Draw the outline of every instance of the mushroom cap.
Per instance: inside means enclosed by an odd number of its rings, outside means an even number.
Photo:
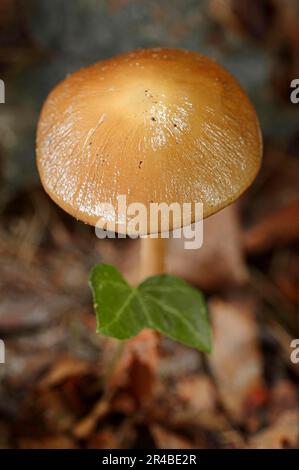
[[[39,119],[37,135],[37,164],[43,186],[52,199],[67,212],[83,222],[110,230],[129,233],[127,228],[123,229],[125,222],[132,218],[132,213],[127,220],[120,220],[117,210],[120,195],[126,196],[126,204],[143,203],[148,210],[151,203],[192,203],[192,224],[197,218],[193,205],[197,202],[203,203],[203,216],[206,217],[220,210],[238,198],[254,179],[261,163],[262,145],[261,133],[256,113],[248,98],[236,80],[222,67],[201,54],[179,49],[157,48],[139,50],[95,63],[69,76],[56,86],[49,95],[44,105]],[[183,225],[181,218],[176,216],[160,220],[158,231],[171,230]],[[103,210],[103,203],[108,203],[116,211]]]

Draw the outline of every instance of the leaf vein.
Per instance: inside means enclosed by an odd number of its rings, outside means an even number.
[[[114,317],[112,321],[104,327],[106,328],[104,329],[109,328],[119,320],[122,314],[128,306],[130,303],[132,299],[136,294],[136,289],[132,289],[132,290],[123,304],[120,309],[116,312]]]
[[[148,294],[151,299],[163,309],[171,313],[177,317],[181,322],[185,324],[185,325],[192,333],[194,336],[194,329],[190,323],[185,319],[185,317],[180,315],[176,310],[169,306],[164,304],[154,297],[152,295]]]

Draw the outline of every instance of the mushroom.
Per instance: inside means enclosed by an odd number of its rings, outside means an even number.
[[[70,75],[55,87],[46,100],[39,119],[37,135],[37,164],[42,183],[49,196],[64,210],[81,221],[93,225],[100,224],[104,229],[130,234],[128,229],[123,230],[124,222],[112,212],[103,212],[101,202],[107,202],[116,208],[119,195],[125,195],[127,204],[142,203],[148,210],[151,203],[190,203],[201,202],[203,206],[203,217],[208,217],[236,200],[253,181],[261,164],[262,142],[258,120],[254,109],[238,82],[222,67],[201,54],[179,49],[155,48],[138,50],[95,63]],[[164,271],[164,238],[141,237],[142,249],[141,260],[142,276]],[[177,229],[183,224],[180,218],[161,218],[157,232]],[[193,209],[190,223],[198,221]],[[150,228],[146,232],[140,231],[139,235],[151,234]]]

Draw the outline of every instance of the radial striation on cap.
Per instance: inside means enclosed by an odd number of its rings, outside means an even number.
[[[124,221],[114,220],[114,212],[103,211],[103,203],[108,203],[117,208],[119,195],[126,195],[127,204],[142,203],[147,207],[152,203],[203,203],[204,218],[216,212],[237,199],[252,182],[260,166],[262,150],[261,134],[255,110],[239,84],[225,69],[206,57],[196,53],[183,50],[158,48],[139,50],[102,61],[78,71],[59,83],[49,95],[43,107],[38,124],[37,141],[37,163],[43,186],[52,199],[67,212],[88,224],[96,225],[100,219],[113,227],[116,222],[116,231]],[[169,229],[178,227],[182,222],[172,219]]]

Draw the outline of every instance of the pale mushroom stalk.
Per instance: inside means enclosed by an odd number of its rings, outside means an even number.
[[[141,281],[144,278],[165,272],[165,262],[166,246],[165,239],[161,237],[160,233],[157,238],[153,238],[147,237],[140,240],[140,271],[139,275]]]

